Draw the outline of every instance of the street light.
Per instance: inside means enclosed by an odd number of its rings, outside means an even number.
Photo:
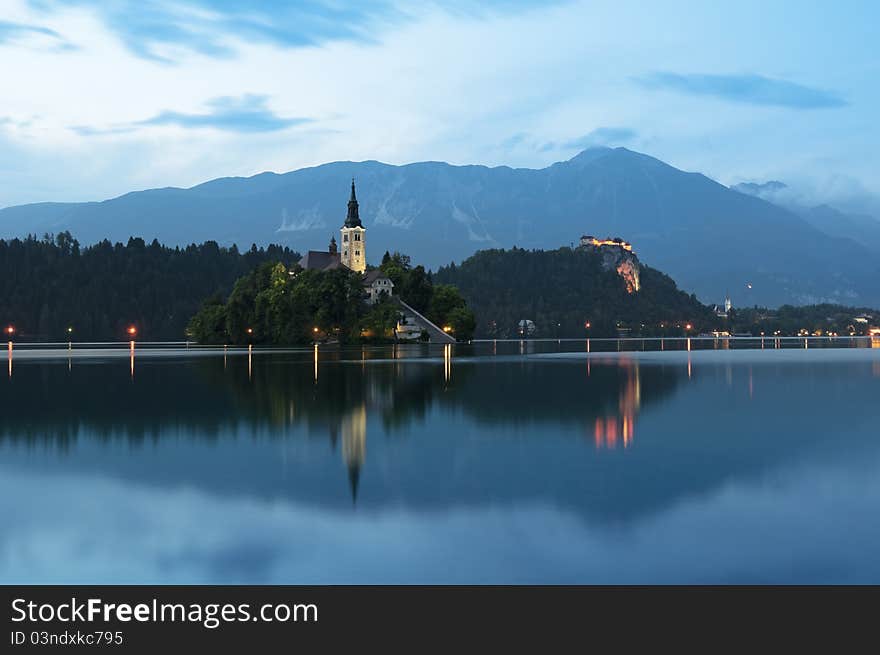
[[[14,335],[15,331],[15,330],[14,326],[10,325],[5,328],[6,335],[7,334],[10,338]]]
[[[132,325],[127,328],[127,332],[129,336],[133,337],[137,335],[137,331],[136,327]]]

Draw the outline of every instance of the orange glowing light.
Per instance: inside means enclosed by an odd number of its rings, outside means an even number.
[[[688,331],[690,331],[692,328],[693,327],[692,324],[689,323],[685,325],[685,329]]]
[[[590,329],[591,328],[591,324],[588,320],[587,322],[585,322],[584,326],[586,329]]]
[[[621,248],[632,253],[632,248],[631,244],[619,238],[610,238],[601,239],[591,236],[583,236],[580,241],[581,246],[590,246],[595,247],[612,246]]]
[[[313,332],[317,333],[319,330],[319,328],[318,327],[314,327],[313,330]]]
[[[10,336],[14,334],[15,330],[14,326],[10,326],[12,325],[9,326],[5,328],[5,332]]]
[[[246,330],[247,334],[251,335],[252,333],[253,335],[253,328],[248,327]]]
[[[135,326],[131,326],[127,328],[127,333],[132,336],[136,335],[137,331],[136,327]]]

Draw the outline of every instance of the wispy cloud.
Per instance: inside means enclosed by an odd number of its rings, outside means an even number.
[[[338,40],[373,41],[379,25],[396,25],[412,20],[414,8],[438,8],[454,13],[482,18],[496,11],[520,11],[546,4],[540,0],[488,0],[475,7],[461,0],[433,0],[404,10],[405,4],[394,0],[361,0],[341,4],[336,0],[263,0],[249,3],[235,0],[105,0],[31,0],[32,5],[48,12],[73,6],[92,9],[136,56],[172,64],[183,51],[215,57],[227,57],[235,55],[236,41],[265,42],[284,47],[310,46]]]
[[[267,105],[268,97],[264,95],[247,94],[239,97],[228,96],[215,98],[205,103],[208,110],[202,113],[188,113],[170,110],[165,110],[150,118],[132,123],[118,124],[105,127],[85,126],[71,126],[70,129],[81,136],[120,134],[134,131],[140,128],[150,126],[175,126],[194,129],[212,129],[229,132],[246,133],[254,133],[280,131],[289,127],[311,122],[311,119],[303,117],[282,117],[272,111]]]
[[[840,96],[830,91],[809,87],[789,81],[769,78],[754,74],[730,75],[706,74],[681,74],[669,72],[657,72],[635,78],[636,82],[645,88],[668,90],[690,95],[709,96],[735,102],[800,109],[832,108],[844,106],[848,103]]]
[[[637,132],[631,128],[623,127],[599,127],[584,135],[561,144],[562,148],[575,149],[583,149],[593,147],[617,145],[630,142],[637,137]]]
[[[194,113],[190,114],[172,111],[164,111],[152,118],[140,122],[141,125],[175,125],[188,128],[212,128],[220,130],[236,132],[272,132],[311,121],[303,117],[281,117],[267,108],[267,96],[247,94],[241,97],[224,97],[216,98],[206,103],[210,110],[205,113]]]
[[[87,137],[90,136],[109,135],[129,133],[135,131],[135,127],[129,125],[125,126],[97,127],[85,125],[80,125],[76,126],[70,126],[69,129],[81,136]]]
[[[292,2],[285,0],[267,0],[256,3],[240,2],[233,0],[128,0],[30,0],[33,6],[48,13],[72,7],[84,8],[93,11],[111,31],[117,35],[131,52],[140,57],[171,64],[183,51],[215,57],[227,57],[235,54],[235,41],[267,42],[286,47],[314,45],[330,40],[351,39],[369,39],[369,21],[375,17],[391,18],[396,11],[391,0],[370,0],[341,4],[332,0],[307,0]]]
[[[5,21],[0,21],[0,45],[12,43],[40,47],[55,51],[66,51],[75,50],[76,47],[57,32],[46,27]]]

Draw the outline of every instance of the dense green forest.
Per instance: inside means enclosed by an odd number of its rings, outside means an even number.
[[[52,237],[0,240],[0,321],[4,327],[13,325],[17,339],[47,341],[67,340],[69,327],[75,340],[113,340],[126,338],[126,328],[135,325],[139,340],[183,340],[187,322],[208,296],[229,293],[236,279],[266,261],[292,263],[299,259],[299,254],[283,247],[253,248],[241,254],[236,247],[222,248],[212,241],[183,248],[171,248],[132,237],[127,244],[103,242],[84,248],[66,231]]]
[[[133,237],[125,244],[106,241],[84,248],[66,231],[53,237],[0,240],[0,326],[15,326],[15,339],[41,341],[127,339],[126,328],[134,325],[140,340],[184,340],[191,317],[192,338],[209,343],[305,343],[317,337],[353,340],[388,338],[400,312],[392,301],[369,307],[360,302],[363,293],[358,276],[344,270],[323,272],[297,271],[298,253],[277,245],[240,252],[236,247],[222,248],[215,242],[172,248]],[[524,318],[536,322],[535,337],[615,336],[620,332],[646,336],[695,334],[717,329],[734,333],[863,335],[880,325],[880,311],[824,304],[803,307],[735,308],[727,319],[718,317],[694,297],[679,290],[671,278],[642,264],[640,292],[629,294],[617,273],[603,270],[598,256],[581,250],[528,251],[516,249],[481,251],[459,264],[442,268],[433,275],[404,255],[385,253],[380,268],[395,282],[394,293],[437,324],[450,327],[457,338],[518,336],[517,324]]]
[[[228,298],[218,295],[208,299],[189,324],[189,332],[194,339],[204,344],[302,344],[314,341],[337,341],[341,343],[390,340],[401,313],[400,308],[393,298],[387,298],[373,305],[365,303],[361,275],[343,267],[325,271],[303,270],[297,265],[290,267],[278,262],[267,262],[238,280]],[[470,339],[476,322],[456,288],[446,285],[435,285],[423,267],[412,267],[407,255],[386,253],[380,268],[394,281],[394,293],[438,325],[448,326],[458,339]]]
[[[563,247],[557,250],[492,249],[478,252],[458,265],[453,264],[439,269],[434,276],[435,281],[457,286],[477,316],[476,337],[517,337],[519,320],[531,320],[536,324],[535,337],[617,336],[620,329],[635,335],[673,335],[694,334],[715,327],[715,315],[694,296],[678,290],[672,278],[641,264],[641,291],[631,294],[627,292],[623,279],[614,271],[603,270],[600,256],[588,251]]]

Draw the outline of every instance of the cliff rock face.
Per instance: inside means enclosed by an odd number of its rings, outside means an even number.
[[[616,269],[619,275],[624,279],[628,293],[638,292],[640,288],[640,267],[637,258],[631,253],[625,253]]]
[[[624,280],[628,294],[640,291],[640,264],[636,255],[631,251],[615,245],[601,245],[597,246],[584,246],[588,251],[595,252],[600,256],[602,268],[607,271],[615,270]]]

